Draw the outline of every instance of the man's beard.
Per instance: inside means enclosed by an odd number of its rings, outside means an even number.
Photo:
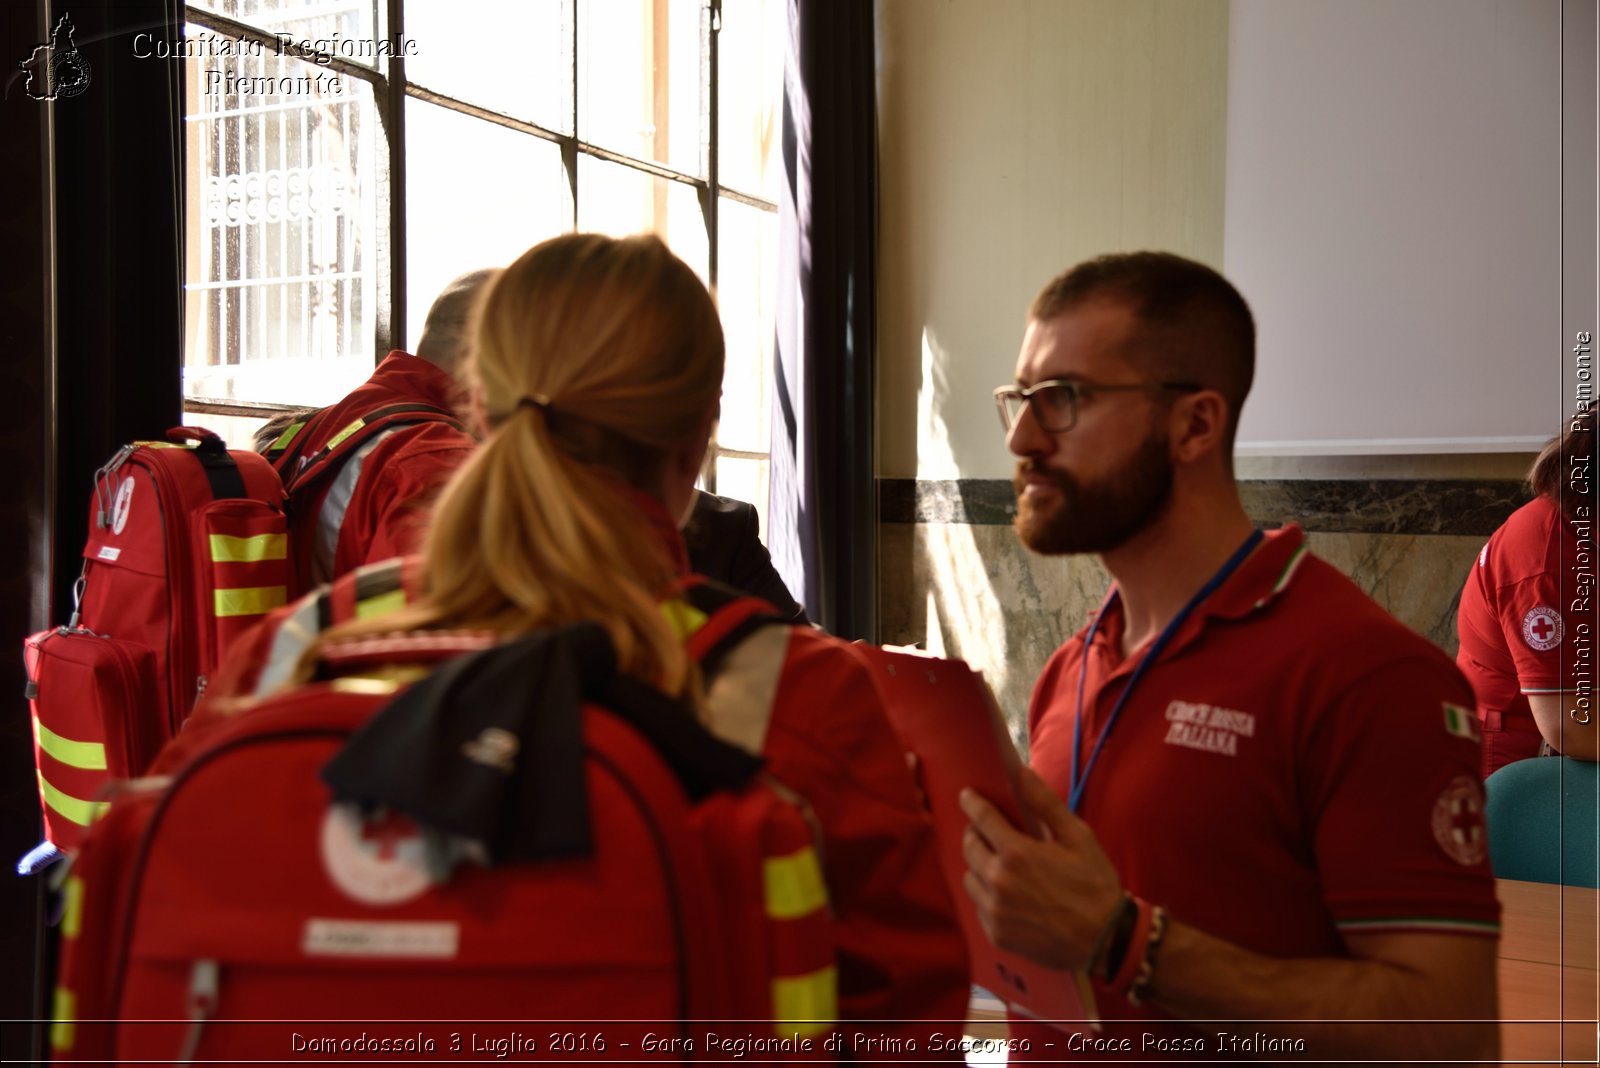
[[[1021,541],[1031,550],[1046,555],[1107,552],[1121,546],[1160,517],[1172,498],[1173,470],[1166,433],[1148,435],[1130,460],[1097,483],[1086,484],[1060,471],[1026,460],[1019,462],[1014,482],[1019,501],[1014,527]],[[1032,497],[1022,495],[1029,471],[1045,476],[1060,493],[1055,502],[1035,503]]]

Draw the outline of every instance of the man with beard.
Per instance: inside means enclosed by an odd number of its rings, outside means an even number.
[[[1262,534],[1245,514],[1232,471],[1232,440],[1253,373],[1254,321],[1241,295],[1211,268],[1167,254],[1139,253],[1090,260],[1050,283],[1032,305],[1013,386],[995,391],[1017,464],[1017,534],[1036,553],[1098,553],[1115,584],[1094,620],[1049,660],[1029,709],[1032,771],[1023,773],[1022,799],[1049,834],[1032,839],[968,790],[967,889],[993,942],[1046,965],[1090,972],[1105,1029],[1100,1038],[1152,1055],[1295,1053],[1315,1059],[1492,1058],[1498,1049],[1496,1025],[1371,1023],[1494,1018],[1498,909],[1486,851],[1472,692],[1442,652],[1395,621],[1336,570],[1307,552],[1298,526]],[[1032,1048],[1055,1058],[1076,1047],[1058,1032],[1037,1032]],[[1197,1029],[1179,1020],[1249,1021]]]

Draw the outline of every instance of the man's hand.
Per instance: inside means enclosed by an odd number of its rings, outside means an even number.
[[[1014,828],[998,810],[971,790],[962,791],[960,804],[970,823],[963,836],[963,852],[969,868],[963,883],[988,937],[996,946],[1051,967],[1086,970],[1098,936],[1122,901],[1120,878],[1085,822],[1071,813],[1043,780],[1029,768],[1022,768],[1019,800],[1035,815],[1047,834],[1046,840],[1035,839]]]

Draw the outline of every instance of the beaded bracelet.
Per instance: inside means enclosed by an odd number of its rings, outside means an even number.
[[[1153,979],[1156,957],[1169,925],[1169,915],[1162,907],[1155,907],[1152,914],[1150,933],[1145,945],[1143,954],[1128,992],[1128,1000],[1135,1005],[1141,1004]]]

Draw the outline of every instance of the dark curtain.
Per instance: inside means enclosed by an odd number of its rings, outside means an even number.
[[[781,232],[769,532],[773,558],[790,589],[800,594],[810,617],[831,632],[847,638],[876,638],[874,443],[876,172],[874,4],[828,0],[790,0],[784,100],[784,161],[786,181],[780,211]]]
[[[124,441],[154,436],[179,421],[182,312],[182,63],[133,57],[130,36],[142,29],[170,40],[182,35],[182,8],[173,0],[36,0],[8,6],[0,78],[0,224],[6,279],[0,289],[0,372],[8,412],[0,424],[0,456],[10,484],[0,521],[0,639],[9,644],[0,654],[0,897],[0,1016],[18,1022],[49,1014],[52,977],[38,879],[17,877],[11,866],[40,840],[41,826],[20,644],[24,634],[66,621],[65,598],[78,567],[93,471]],[[35,48],[68,44],[54,32],[66,12],[86,83],[52,101],[33,99],[51,86]],[[0,1027],[0,1052],[6,1060],[36,1057],[44,1029],[21,1022]],[[15,65],[31,60],[33,83]]]

